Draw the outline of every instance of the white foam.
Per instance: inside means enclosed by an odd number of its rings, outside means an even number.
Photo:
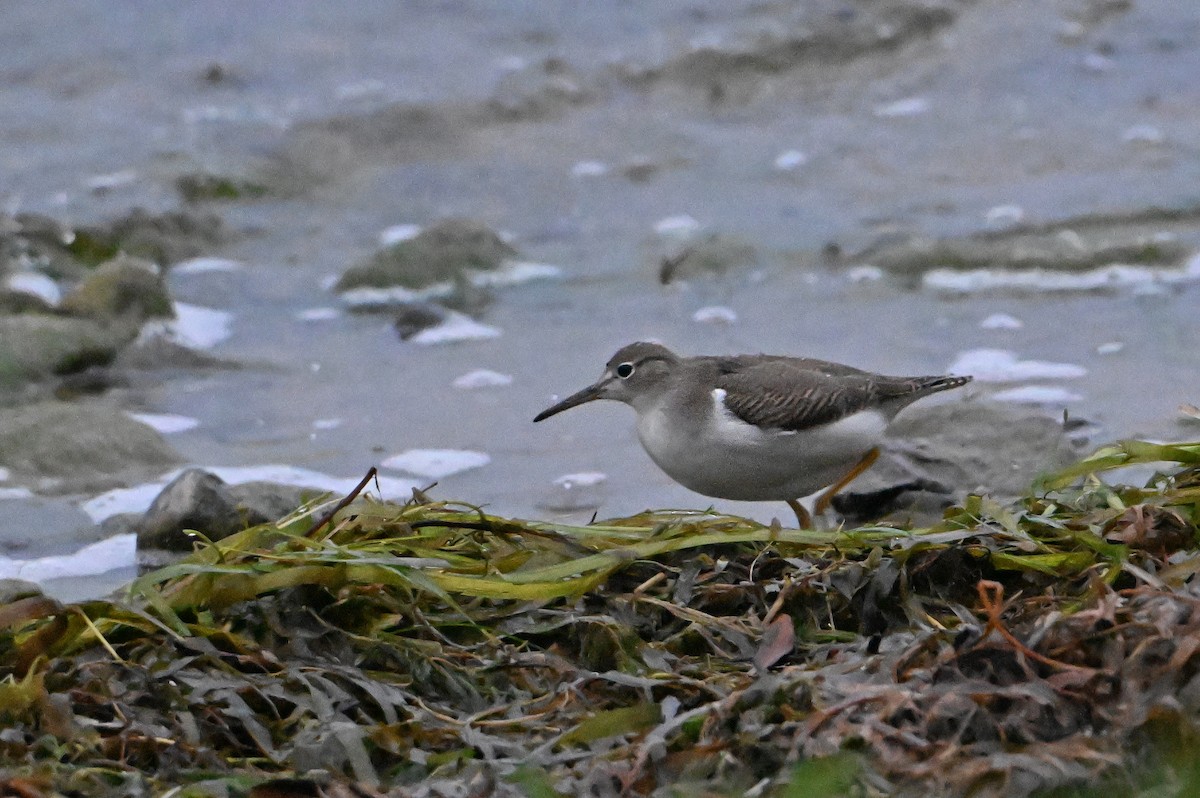
[[[505,260],[496,270],[473,272],[470,277],[470,282],[474,285],[483,287],[492,286],[506,286],[517,285],[537,280],[550,279],[561,277],[562,273],[561,267],[549,264],[515,260]]]
[[[1003,390],[991,395],[991,399],[996,401],[1028,404],[1051,405],[1059,405],[1082,400],[1083,397],[1079,394],[1063,388],[1051,386],[1029,385]]]
[[[874,110],[875,116],[883,118],[909,117],[927,113],[932,106],[928,99],[921,97],[911,97],[876,106]]]
[[[596,177],[606,175],[609,170],[609,166],[603,162],[599,161],[590,160],[575,163],[571,168],[571,175],[578,177]]]
[[[139,340],[143,341],[157,337],[163,337],[180,345],[194,349],[210,349],[229,337],[233,315],[225,311],[182,303],[174,303],[176,319],[158,320],[150,321],[144,324],[139,334]]]
[[[709,306],[698,309],[692,316],[693,321],[700,323],[719,324],[731,324],[737,321],[738,315],[733,309],[723,306]]]
[[[378,241],[381,246],[390,246],[400,242],[410,240],[416,237],[423,229],[421,225],[415,224],[397,224],[389,227],[380,232],[378,236]]]
[[[1041,292],[1086,291],[1130,287],[1134,288],[1185,283],[1200,280],[1200,255],[1195,255],[1180,267],[1158,267],[1118,264],[1080,271],[1066,271],[1047,269],[1020,269],[1016,270],[984,269],[968,270],[936,269],[926,272],[922,279],[924,286],[942,292],[956,294],[967,294],[1001,290]]]
[[[452,281],[442,281],[417,289],[400,286],[354,288],[341,293],[340,297],[348,305],[358,307],[385,306],[445,297],[453,293],[456,287]],[[506,260],[493,270],[468,270],[465,275],[472,285],[480,287],[503,287],[517,285],[537,280],[560,278],[563,272],[560,266],[516,260]]]
[[[22,560],[0,556],[0,578],[12,578],[41,582],[57,578],[86,576],[104,573],[118,569],[131,568],[136,565],[136,534],[123,534],[85,546],[75,553]]]
[[[197,419],[181,415],[173,414],[135,413],[130,412],[128,416],[148,426],[162,434],[171,434],[185,431],[196,428],[200,424]]]
[[[487,465],[492,459],[485,453],[467,450],[439,449],[411,449],[386,459],[381,463],[382,467],[401,471],[434,479],[438,479]]]
[[[1129,143],[1152,144],[1156,145],[1161,144],[1165,141],[1165,136],[1160,128],[1149,124],[1139,124],[1131,127],[1125,130],[1122,136],[1123,141]]]
[[[1124,348],[1124,343],[1119,341],[1111,341],[1097,346],[1096,351],[1098,354],[1107,355],[1118,353]]]
[[[1011,351],[985,348],[961,352],[947,369],[949,373],[972,375],[979,382],[1018,382],[1039,379],[1068,379],[1082,377],[1088,372],[1085,368],[1075,364],[1050,362],[1034,360],[1021,360]]]
[[[40,298],[50,306],[57,306],[62,298],[62,291],[54,280],[48,276],[37,272],[25,271],[20,271],[10,274],[5,280],[5,285],[7,289],[14,292],[26,294]]]
[[[553,480],[553,484],[557,485],[566,490],[569,490],[580,487],[589,487],[601,484],[607,480],[607,474],[603,472],[579,472],[566,474],[558,477]]]
[[[654,229],[657,234],[666,237],[687,237],[699,230],[701,226],[699,222],[691,216],[686,214],[680,214],[666,217],[655,223]]]
[[[809,159],[805,153],[796,149],[789,149],[779,154],[774,161],[774,166],[777,170],[784,171],[792,171],[807,163]]]
[[[0,500],[16,500],[33,498],[34,494],[28,488],[22,487],[0,487]]]
[[[1025,218],[1025,211],[1021,206],[1013,204],[993,206],[985,213],[985,221],[995,224],[1000,223],[1017,223],[1021,221]]]
[[[339,317],[343,314],[339,309],[332,307],[315,307],[300,311],[295,314],[295,318],[300,321],[313,322],[332,320]]]
[[[10,479],[11,473],[9,469],[0,465],[0,482],[5,482]]]
[[[134,183],[138,178],[138,173],[130,169],[96,175],[88,178],[85,182],[85,186],[90,190],[97,193],[104,193]]]
[[[979,327],[982,329],[991,329],[1014,330],[1023,328],[1024,324],[1020,319],[1005,313],[996,313],[988,316],[980,322]]]
[[[315,430],[330,430],[338,428],[344,423],[344,418],[333,418],[317,419],[313,421],[311,426]]]
[[[190,275],[208,273],[234,272],[244,269],[244,264],[235,260],[216,257],[196,257],[181,261],[173,265],[170,270],[170,274],[179,274]]]
[[[263,481],[309,488],[317,491],[345,495],[355,488],[362,477],[336,477],[316,471],[287,465],[269,464],[256,466],[204,467],[229,484]],[[183,469],[177,469],[163,475],[157,480],[128,488],[111,490],[82,503],[80,508],[98,523],[113,515],[129,512],[144,513],[165,486],[181,473]],[[414,487],[421,487],[416,481],[390,477],[379,476],[377,480],[381,498],[406,498]],[[363,493],[374,493],[376,481],[372,481]]]
[[[421,292],[400,286],[392,286],[387,288],[369,287],[362,287],[350,289],[341,293],[340,298],[348,305],[352,307],[365,307],[400,304],[410,302],[432,294],[428,290]]]
[[[465,341],[495,339],[502,334],[498,328],[483,324],[462,313],[450,310],[443,321],[437,325],[423,330],[410,338],[411,342],[422,345],[433,345]]]
[[[452,387],[468,390],[511,385],[513,381],[513,376],[485,369],[476,369],[460,376],[452,382]]]
[[[850,268],[845,273],[847,280],[853,283],[872,282],[881,280],[884,275],[883,270],[879,267],[873,265],[865,264]]]

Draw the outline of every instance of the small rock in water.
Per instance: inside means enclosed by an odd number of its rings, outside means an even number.
[[[440,306],[432,303],[419,303],[413,302],[397,306],[393,326],[401,340],[409,340],[421,332],[436,327],[444,322],[448,312]]]
[[[381,463],[383,467],[433,479],[439,479],[486,465],[491,462],[490,456],[485,453],[467,450],[441,449],[411,449],[386,459]]]

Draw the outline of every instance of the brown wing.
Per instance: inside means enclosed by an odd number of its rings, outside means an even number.
[[[725,406],[743,421],[759,426],[787,430],[801,430],[830,423],[868,408],[876,407],[890,416],[909,403],[925,395],[965,384],[970,378],[944,377],[895,378],[873,374],[837,364],[814,360],[764,358],[722,374],[717,381],[717,386],[726,391]]]

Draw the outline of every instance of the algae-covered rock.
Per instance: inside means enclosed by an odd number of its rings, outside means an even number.
[[[60,478],[62,487],[69,490],[74,486],[112,484],[112,477],[136,473],[158,473],[179,462],[178,455],[154,429],[131,418],[117,408],[98,402],[56,402],[52,401],[0,409],[0,463],[16,474]]]
[[[173,317],[174,313],[169,295],[158,268],[150,261],[128,256],[120,256],[101,265],[61,301],[62,310],[73,315],[95,318],[107,318],[131,316],[139,320],[157,317]]]
[[[5,317],[0,315],[0,387],[11,387],[27,381],[76,372],[98,365],[111,363],[120,348],[136,335],[136,327],[121,323],[104,323],[90,319],[53,316],[30,313]]]
[[[235,176],[220,175],[204,172],[182,174],[176,180],[176,187],[183,199],[188,202],[215,201],[233,201],[260,198],[267,193],[266,186],[249,179]]]
[[[147,259],[164,266],[183,259],[196,256],[222,243],[227,238],[220,217],[209,214],[200,214],[183,211],[166,213],[159,215],[149,213],[141,209],[135,209],[126,216],[117,219],[108,224],[80,227],[72,232],[67,250],[79,260],[88,264],[99,264],[122,253]]]
[[[396,286],[413,289],[418,289],[463,278],[471,272],[495,270],[506,259],[517,255],[516,250],[487,226],[471,220],[447,219],[427,228],[413,238],[395,243],[379,251],[364,263],[350,268],[343,274],[336,287],[340,291],[363,287],[383,288]]]

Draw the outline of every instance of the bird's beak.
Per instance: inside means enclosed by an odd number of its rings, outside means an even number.
[[[536,423],[569,409],[591,401],[603,398],[611,379],[607,376],[599,381],[569,396],[538,414],[533,420]]]

